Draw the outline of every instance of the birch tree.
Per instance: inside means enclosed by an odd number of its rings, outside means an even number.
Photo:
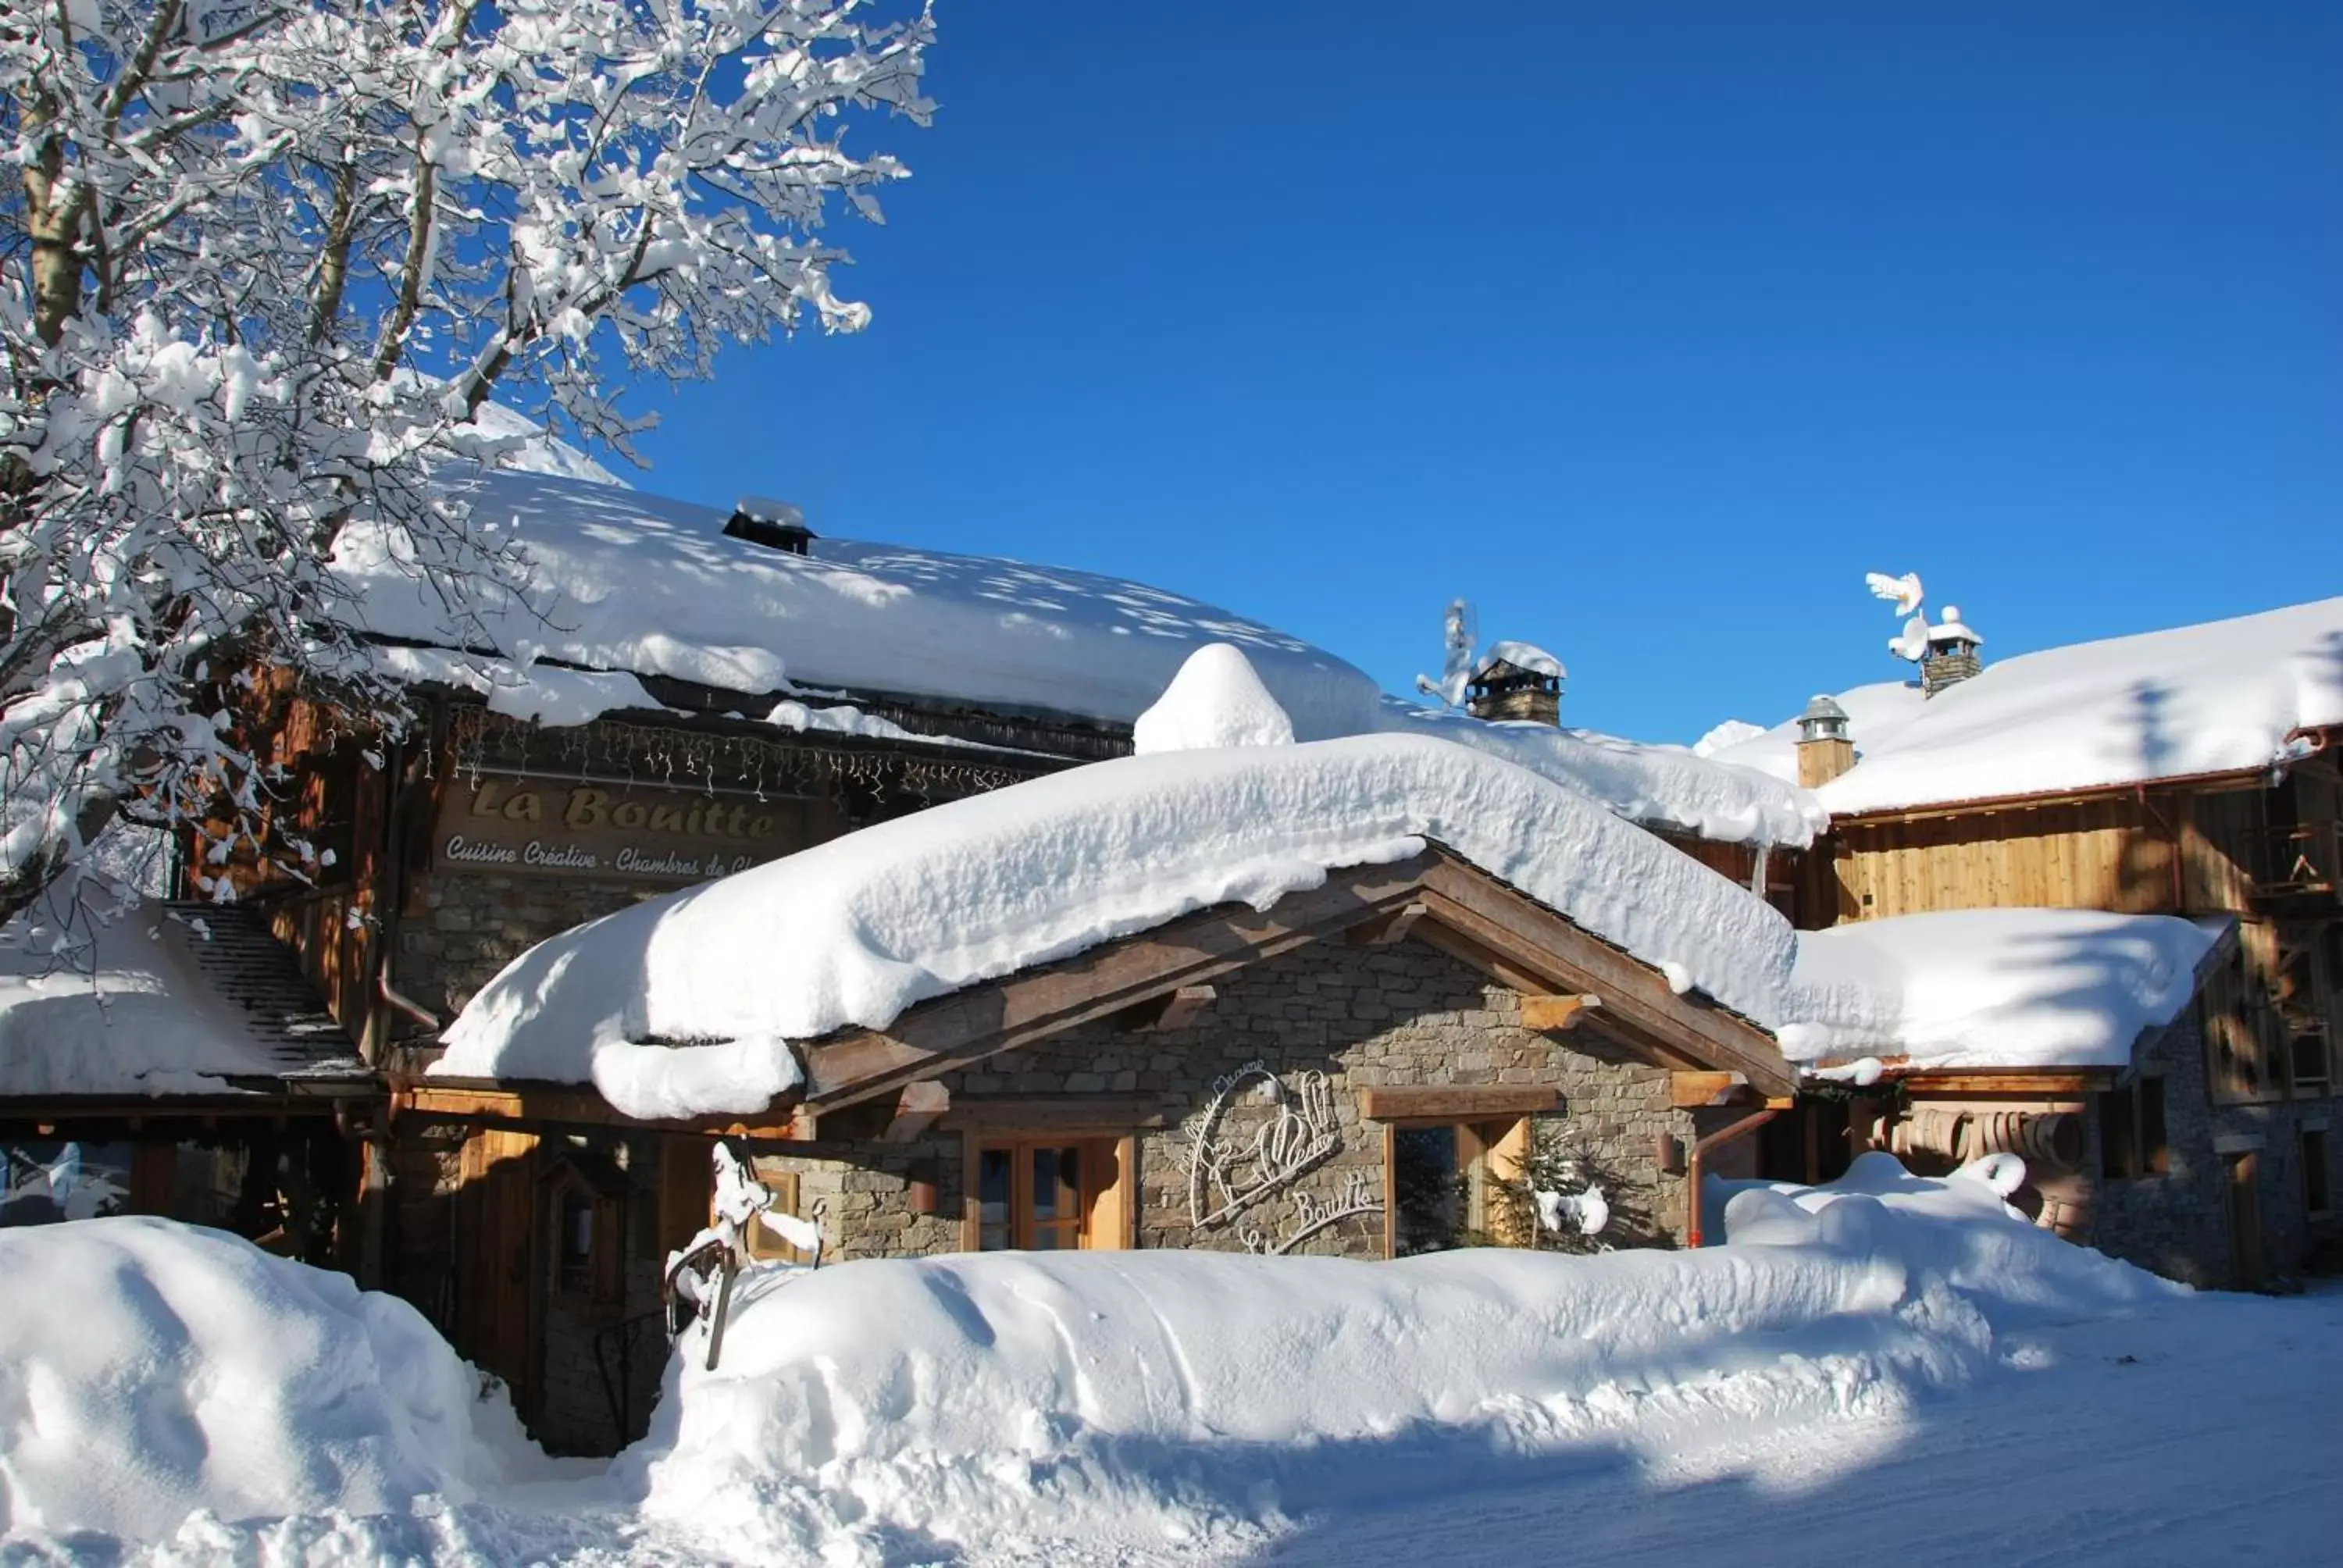
[[[92,849],[122,821],[165,825],[224,807],[256,851],[299,869],[305,847],[264,841],[263,809],[277,781],[230,740],[219,690],[234,672],[266,659],[358,720],[395,730],[406,718],[398,688],[376,677],[332,557],[354,518],[387,531],[459,623],[482,585],[517,586],[512,560],[485,541],[434,473],[505,455],[472,421],[492,397],[628,455],[640,426],[620,411],[613,387],[708,376],[719,346],[797,329],[858,330],[869,312],[834,294],[826,220],[845,210],[878,221],[878,191],[908,172],[891,156],[848,148],[874,122],[930,117],[920,82],[931,17],[852,0],[13,0],[0,15],[0,141],[11,164],[0,201],[0,915],[100,874]]]

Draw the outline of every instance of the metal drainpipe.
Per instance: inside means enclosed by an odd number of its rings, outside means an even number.
[[[1710,1151],[1748,1134],[1779,1114],[1779,1109],[1768,1107],[1695,1141],[1687,1161],[1688,1215],[1686,1247],[1696,1250],[1705,1244],[1701,1221],[1703,1204],[1701,1184],[1703,1180],[1704,1158]]]

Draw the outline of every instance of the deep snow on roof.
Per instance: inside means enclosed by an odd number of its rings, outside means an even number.
[[[1805,847],[1827,825],[1827,816],[1813,794],[1767,771],[1720,759],[1702,757],[1684,748],[1644,743],[1584,729],[1564,729],[1537,722],[1483,720],[1453,709],[1437,709],[1386,697],[1383,703],[1382,728],[1388,732],[1431,735],[1503,759],[1602,801],[1616,813],[1646,826],[1679,829],[1715,841]]]
[[[1913,1068],[1972,1070],[2126,1067],[2142,1033],[2170,1022],[2195,994],[2198,968],[2220,939],[2227,922],[2062,909],[1985,909],[1920,913],[1801,933],[1794,973],[1816,1017],[1781,1031],[1785,1056],[1808,1063],[1858,1055],[1902,1058]]]
[[[1981,674],[1924,700],[1917,688],[1884,682],[1840,693],[1859,759],[1852,769],[1815,792],[1833,815],[2108,787],[2265,767],[2284,757],[2292,731],[2343,724],[2343,597],[2228,619],[2044,650],[1988,664]],[[1793,719],[1713,756],[1795,781],[1796,726]]]
[[[516,541],[528,561],[529,604],[493,596],[478,628],[451,628],[442,599],[373,532],[354,528],[337,555],[340,570],[360,591],[367,630],[434,646],[478,647],[483,637],[518,669],[544,658],[603,671],[671,677],[745,694],[839,688],[1129,723],[1158,696],[1188,653],[1205,642],[1239,645],[1307,739],[1373,728],[1379,694],[1370,677],[1341,659],[1274,628],[1174,593],[1093,573],[823,537],[802,556],[723,535],[728,512],[637,491],[540,475],[498,471],[472,482],[473,524],[493,540]]]
[[[357,1077],[365,1072],[344,1036],[301,982],[294,956],[272,937],[256,911],[237,905],[197,910],[148,901],[96,926],[85,949],[57,957],[58,929],[29,912],[0,929],[0,1094],[21,1096],[111,1094],[155,1095],[227,1092],[229,1078]]]
[[[1422,736],[1374,735],[1304,744],[1171,751],[1097,763],[886,821],[759,868],[636,906],[538,945],[489,981],[449,1028],[438,1074],[592,1083],[620,1111],[645,1117],[757,1111],[799,1081],[790,1044],[851,1025],[882,1029],[913,1003],[1155,927],[1190,911],[1235,900],[1265,909],[1285,894],[1320,885],[1331,869],[1403,860],[1433,840],[1656,968],[1669,967],[1723,1004],[1769,1028],[1792,1014],[1793,930],[1765,902],[1617,817],[1589,796],[1484,752]]]

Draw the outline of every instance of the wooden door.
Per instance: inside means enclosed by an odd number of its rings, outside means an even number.
[[[2240,1290],[2258,1290],[2263,1282],[2263,1256],[2258,1190],[2258,1153],[2249,1151],[2226,1156],[2232,1233],[2233,1271],[2232,1287]]]
[[[455,1296],[458,1349],[470,1361],[506,1382],[525,1420],[535,1413],[538,1375],[536,1325],[538,1310],[537,1230],[538,1191],[530,1155],[537,1139],[526,1134],[486,1131],[474,1136],[464,1147],[458,1195]]]

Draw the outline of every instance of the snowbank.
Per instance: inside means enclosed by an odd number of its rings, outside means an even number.
[[[2294,730],[2343,724],[2343,597],[2245,617],[2046,650],[1990,663],[1981,674],[1923,701],[1912,687],[1865,687],[1841,696],[1859,757],[1855,767],[1815,792],[1834,814],[2121,785],[2265,767],[2282,758]],[[1795,723],[1715,755],[1795,779]]]
[[[1679,965],[1687,982],[1768,1028],[1792,1016],[1793,930],[1769,906],[1571,789],[1482,751],[1420,736],[1378,735],[1298,745],[1174,751],[1093,764],[888,821],[719,881],[648,901],[538,944],[488,982],[450,1027],[436,1073],[592,1083],[621,1111],[644,1117],[758,1111],[799,1078],[789,1043],[851,1024],[881,1029],[913,1003],[1232,900],[1264,908],[1289,892],[1321,885],[1328,869],[1405,859],[1432,839],[1654,966]]]
[[[1795,767],[1784,776],[1678,748],[1645,744],[1590,731],[1564,729],[1528,721],[1485,721],[1454,710],[1427,709],[1385,698],[1380,725],[1388,732],[1432,735],[1508,760],[1600,801],[1621,817],[1652,827],[1681,829],[1715,841],[1805,847],[1827,827],[1828,814],[1814,795],[1796,786]]]
[[[962,1542],[1109,1516],[1162,1543],[1209,1536],[1217,1520],[1291,1517],[1322,1503],[1484,1480],[1493,1458],[1607,1449],[1653,1456],[1887,1410],[1981,1376],[1996,1365],[1996,1335],[2035,1323],[2126,1312],[2175,1296],[2179,1289],[2009,1218],[1991,1190],[1973,1180],[1922,1181],[1871,1161],[1809,1200],[1765,1192],[1736,1201],[1734,1243],[1699,1252],[1616,1252],[1584,1258],[1486,1248],[1385,1263],[1188,1253],[1000,1254],[840,1265],[774,1288],[749,1275],[712,1373],[692,1353],[678,1358],[649,1440],[620,1463],[649,1520],[702,1535],[732,1560],[777,1561],[858,1540],[874,1561],[889,1539]]]
[[[521,1436],[501,1393],[483,1399],[480,1380],[405,1302],[357,1289],[347,1277],[278,1260],[228,1233],[139,1217],[0,1230],[0,1276],[9,1282],[0,1319],[0,1535],[93,1532],[134,1540],[168,1535],[197,1508],[224,1517],[399,1509],[433,1493],[458,1501],[544,1462]]]
[[[1794,974],[1808,996],[1808,1018],[1780,1031],[1785,1056],[1806,1062],[1864,1051],[1904,1057],[1915,1068],[1972,1070],[2128,1066],[2134,1043],[2145,1030],[2169,1023],[2195,994],[2197,968],[2219,939],[2225,924],[2162,916],[2046,909],[1995,909],[1921,913],[1801,933]]]
[[[1371,729],[1379,696],[1371,678],[1344,661],[1272,628],[1164,590],[1090,573],[819,537],[803,557],[723,535],[728,512],[633,491],[552,477],[500,472],[478,478],[471,492],[473,525],[491,542],[515,542],[526,561],[531,604],[498,598],[484,606],[479,626],[452,630],[438,594],[374,531],[354,526],[337,550],[337,568],[359,598],[368,630],[436,647],[480,647],[484,638],[518,669],[548,658],[594,670],[672,677],[748,695],[813,687],[922,696],[1128,724],[1159,695],[1190,651],[1209,641],[1239,644],[1305,739]]]
[[[0,1095],[230,1093],[229,1076],[279,1076],[286,1065],[203,974],[189,944],[203,938],[151,902],[126,910],[92,932],[77,921],[73,940],[90,939],[62,960],[56,954],[65,931],[30,913],[0,929]]]

